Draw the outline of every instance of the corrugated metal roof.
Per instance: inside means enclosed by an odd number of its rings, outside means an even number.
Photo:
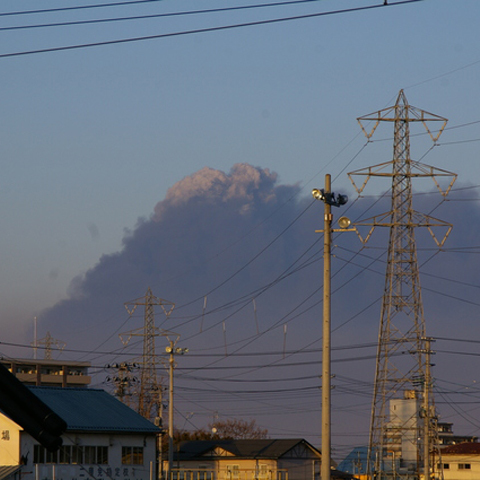
[[[186,460],[201,456],[210,451],[218,447],[229,452],[236,457],[247,458],[263,458],[278,459],[299,444],[303,444],[307,448],[320,455],[320,452],[303,439],[254,439],[250,440],[221,440],[193,441],[183,442],[180,446],[178,453],[178,460]]]
[[[160,429],[152,423],[102,389],[46,387],[32,387],[31,391],[37,396],[58,415],[65,420],[68,426],[67,431],[84,432],[123,432],[146,433],[160,433]]]

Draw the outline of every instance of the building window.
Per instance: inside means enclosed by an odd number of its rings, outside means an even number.
[[[58,463],[58,453],[57,451],[53,452],[46,450],[45,457],[45,463],[50,464],[54,464]]]
[[[85,446],[84,449],[84,463],[87,464],[95,464],[96,462],[96,453],[95,446]]]
[[[470,470],[471,468],[471,464],[467,463],[459,463],[458,465],[458,469],[461,470],[465,469],[466,470]]]
[[[230,480],[238,480],[239,478],[239,465],[237,464],[233,464],[235,465],[227,465],[227,479]]]
[[[72,446],[68,445],[66,446],[62,446],[59,451],[59,463],[62,464],[70,464],[71,460]]]
[[[122,464],[127,465],[143,465],[144,461],[143,456],[143,447],[122,447]]]
[[[40,445],[34,445],[34,461],[33,459],[34,464],[41,464],[45,463],[45,448]]]
[[[446,470],[450,469],[450,464],[448,463],[444,463],[443,465],[443,469]]]
[[[83,464],[84,462],[83,449],[82,447],[77,445],[73,445],[72,448],[71,464]]]
[[[104,446],[97,446],[96,449],[96,464],[108,464],[108,447]]]
[[[58,452],[48,452],[45,448],[40,445],[34,445],[34,464],[102,464],[108,464],[108,447],[104,446],[89,446],[67,445],[61,447]]]
[[[266,464],[260,464],[259,467],[258,477],[260,480],[264,480],[268,478],[268,465]]]

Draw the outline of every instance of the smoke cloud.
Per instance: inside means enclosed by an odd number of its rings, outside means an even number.
[[[141,342],[132,343],[124,353],[117,334],[143,327],[143,306],[130,318],[124,308],[124,303],[144,296],[149,286],[156,296],[175,303],[176,307],[168,319],[158,310],[157,326],[181,335],[178,343],[189,348],[191,353],[219,355],[222,359],[181,358],[184,368],[200,369],[205,376],[219,376],[211,365],[234,366],[239,360],[228,357],[235,352],[277,352],[271,363],[300,361],[290,352],[321,347],[323,235],[314,232],[323,227],[323,204],[304,194],[298,185],[282,185],[273,171],[245,164],[236,164],[228,174],[211,168],[205,168],[179,181],[155,207],[150,217],[139,220],[135,228],[125,233],[122,249],[118,253],[103,256],[95,266],[76,278],[70,285],[69,298],[48,309],[39,317],[42,328],[68,343],[68,348],[101,351],[118,350],[118,357],[90,355],[96,365],[121,360],[127,351],[141,353]],[[415,196],[415,209],[454,223],[454,229],[441,251],[425,231],[419,231],[417,237],[427,334],[444,338],[461,337],[480,338],[477,263],[478,246],[476,228],[480,220],[479,200],[468,190],[459,189],[451,194],[453,201],[441,203],[437,194]],[[377,230],[365,250],[354,233],[335,234],[332,263],[332,345],[345,346],[376,342],[384,283],[388,231]],[[374,382],[374,349],[356,361],[347,362],[348,348],[334,354],[334,370],[337,375]],[[479,367],[474,359],[466,369],[463,356],[440,355],[446,344],[438,341],[437,369],[439,377],[468,382],[474,378]],[[250,380],[312,374],[311,386],[317,395],[310,409],[319,407],[319,365],[310,365],[311,357],[300,374],[293,366],[290,375],[284,370],[257,369],[258,357],[246,358],[242,364],[251,364]],[[333,211],[336,218],[346,213],[353,221],[389,210],[387,195],[382,203],[360,199]],[[307,437],[312,428],[310,416],[290,417],[290,430]],[[205,399],[208,408],[248,417],[249,410],[243,405],[233,412],[224,404],[214,408],[215,396]],[[269,423],[262,417],[258,424],[269,427],[271,435],[285,419],[272,416]],[[366,430],[368,422],[369,398],[365,393],[363,423]],[[340,396],[347,406],[359,403],[346,393]],[[186,409],[197,409],[201,394],[196,394],[197,406],[182,406]],[[199,427],[212,421],[210,417],[196,422]],[[344,411],[339,422],[353,420]],[[262,408],[257,405],[250,410],[258,415]],[[78,359],[78,355],[67,352],[63,354]],[[353,415],[359,421],[358,411]]]

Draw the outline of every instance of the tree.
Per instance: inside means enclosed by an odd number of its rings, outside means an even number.
[[[228,419],[223,421],[216,421],[208,425],[208,429],[198,429],[194,431],[174,431],[174,443],[177,444],[184,441],[203,440],[238,439],[263,439],[268,438],[268,430],[257,427],[255,419],[249,422],[244,420],[232,419]]]
[[[248,421],[235,419],[230,419],[222,421],[217,421],[209,425],[212,432],[212,439],[264,439],[268,437],[268,430],[258,427],[255,420]]]

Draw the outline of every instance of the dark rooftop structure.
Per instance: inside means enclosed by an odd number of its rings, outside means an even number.
[[[243,440],[204,440],[182,442],[179,447],[178,452],[175,452],[175,460],[189,460],[202,456],[207,452],[219,447],[237,457],[248,459],[257,459],[264,458],[277,459],[284,455],[299,444],[303,444],[321,457],[321,453],[318,450],[303,439],[245,439]]]
[[[81,388],[41,387],[31,386],[30,390],[67,423],[67,432],[90,432],[119,433],[123,432],[134,433],[161,433],[160,429],[149,421],[105,391],[100,389]]]

